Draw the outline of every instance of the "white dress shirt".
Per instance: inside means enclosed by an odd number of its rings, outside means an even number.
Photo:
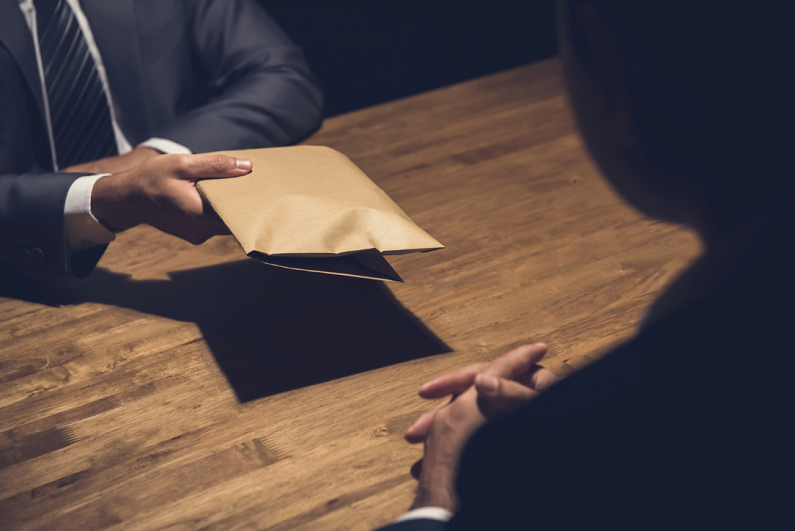
[[[94,183],[100,178],[110,174],[79,177],[69,189],[65,202],[64,213],[65,234],[70,252],[75,253],[99,245],[115,240],[115,234],[102,225],[91,213],[91,199]],[[96,66],[107,100],[119,155],[130,152],[132,148],[117,123],[110,90],[103,62],[88,22],[78,0],[65,0],[72,9]],[[52,126],[37,32],[36,15],[34,0],[17,0],[33,37],[45,109],[45,113],[54,169],[59,171],[52,130]],[[165,154],[192,154],[191,150],[171,140],[160,138],[151,138],[137,146],[151,148]]]
[[[424,507],[412,510],[404,514],[393,523],[397,523],[417,519],[427,519],[447,522],[452,518],[453,514],[452,512],[446,509],[437,507]]]

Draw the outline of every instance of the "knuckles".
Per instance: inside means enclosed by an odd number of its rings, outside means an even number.
[[[235,168],[234,160],[224,155],[215,155],[209,160],[211,169],[218,173],[219,175],[224,174],[229,171]]]
[[[219,154],[211,155],[172,154],[174,155],[161,155],[161,157],[166,165],[166,172],[171,173],[179,177],[184,178],[199,176],[225,176],[229,175],[237,168],[236,161],[234,158]]]
[[[191,165],[192,159],[192,155],[183,154],[179,154],[181,155],[176,155],[177,159],[176,160],[177,165],[182,169],[188,169]]]
[[[167,173],[171,173],[179,177],[188,177],[192,172],[192,155],[178,154],[173,154],[171,155],[164,155],[163,158],[167,158],[168,167],[167,168]]]

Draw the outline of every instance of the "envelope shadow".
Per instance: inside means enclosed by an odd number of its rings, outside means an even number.
[[[399,302],[382,282],[289,270],[268,266],[249,259],[235,262],[171,273],[168,281],[136,281],[125,275],[98,268],[88,279],[51,281],[44,287],[40,283],[0,282],[0,295],[54,305],[96,302],[124,307],[185,322],[196,322],[214,357],[241,401],[247,401],[415,359],[452,351],[449,347]]]

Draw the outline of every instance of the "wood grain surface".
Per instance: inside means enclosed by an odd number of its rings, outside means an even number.
[[[348,155],[423,228],[447,246],[440,252],[389,257],[405,285],[280,270],[246,258],[232,237],[216,238],[196,247],[143,226],[119,235],[89,279],[4,278],[0,300],[0,530],[214,530],[371,529],[397,518],[410,504],[416,484],[409,471],[423,450],[405,443],[401,433],[430,405],[416,395],[420,384],[445,371],[495,357],[524,342],[544,340],[551,347],[546,366],[563,375],[576,370],[631,336],[644,308],[700,250],[692,232],[643,217],[618,199],[584,151],[568,108],[556,60],[551,60],[330,119],[306,144],[330,146]]]

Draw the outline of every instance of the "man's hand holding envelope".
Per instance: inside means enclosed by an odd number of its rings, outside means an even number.
[[[344,155],[328,147],[312,146],[289,147],[220,152],[228,156],[249,159],[254,163],[251,173],[234,179],[204,180],[197,183],[197,188],[229,228],[247,255],[270,265],[292,269],[383,280],[403,281],[382,256],[440,249],[442,245],[416,225],[396,204]]]

